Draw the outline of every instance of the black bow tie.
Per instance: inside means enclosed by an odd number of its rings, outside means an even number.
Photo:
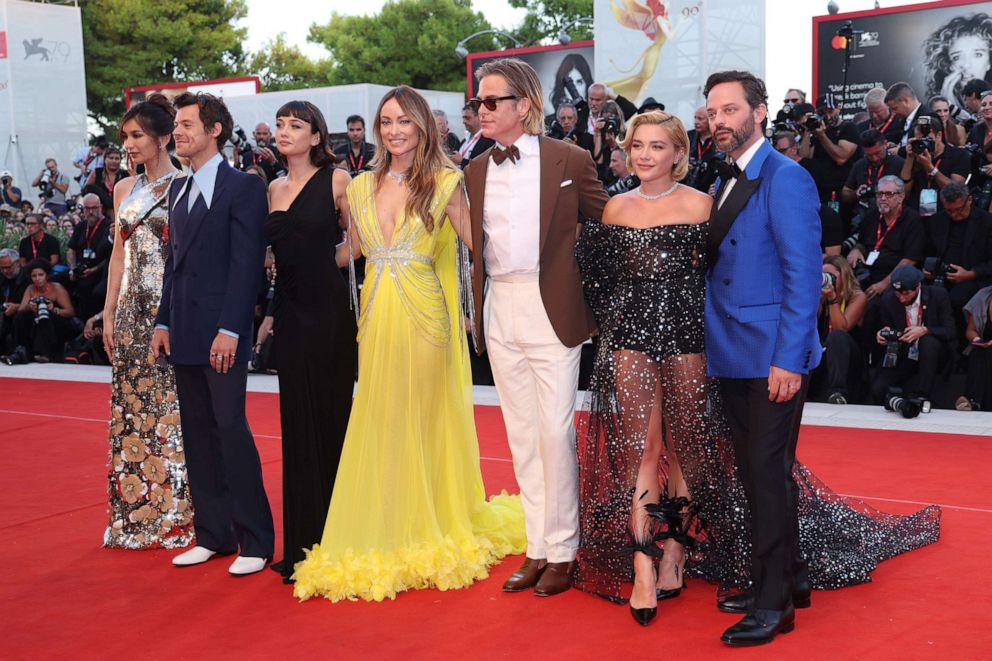
[[[492,154],[492,158],[495,164],[497,165],[501,164],[504,160],[509,159],[511,163],[515,163],[520,157],[520,152],[516,145],[512,145],[508,148],[504,149],[497,145],[493,147]]]
[[[721,181],[728,181],[732,179],[736,179],[742,172],[738,165],[728,157],[726,160],[718,161],[716,163],[716,169]]]

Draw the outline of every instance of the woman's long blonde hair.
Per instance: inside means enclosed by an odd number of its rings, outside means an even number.
[[[432,110],[425,98],[410,86],[400,85],[387,92],[380,102],[373,123],[373,133],[376,145],[375,157],[372,162],[376,186],[380,186],[389,169],[392,158],[381,134],[381,114],[383,106],[391,99],[395,99],[405,113],[419,130],[419,140],[413,162],[408,171],[406,180],[409,190],[405,208],[406,215],[418,215],[429,231],[433,230],[435,221],[431,209],[438,173],[445,169],[456,170],[455,165],[443,150],[439,131]]]

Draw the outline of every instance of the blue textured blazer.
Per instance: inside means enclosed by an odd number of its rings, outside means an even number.
[[[816,321],[822,279],[818,193],[812,178],[804,168],[774,150],[765,140],[734,184],[723,205],[711,213],[707,252],[709,265],[705,309],[705,337],[708,371],[711,376],[729,378],[767,378],[771,365],[805,375],[819,364],[822,350],[818,339]]]
[[[255,302],[261,286],[264,264],[265,247],[264,224],[268,209],[265,185],[258,177],[236,171],[224,161],[218,166],[212,200],[209,210],[200,195],[191,210],[187,211],[187,193],[176,203],[185,179],[174,180],[169,196],[169,253],[165,263],[162,297],[155,323],[168,326],[170,331],[171,363],[183,365],[208,365],[211,346],[220,328],[239,334],[236,363],[248,362],[251,353]]]

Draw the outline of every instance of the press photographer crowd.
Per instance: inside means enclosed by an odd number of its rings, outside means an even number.
[[[992,112],[992,87],[980,78],[963,85],[961,109],[942,96],[922,99],[903,81],[864,93],[851,120],[842,118],[842,99],[829,92],[809,102],[801,89],[788,89],[779,112],[770,111],[765,132],[774,149],[809,170],[819,193],[823,253],[820,334],[824,357],[812,380],[811,399],[837,404],[879,404],[910,418],[935,407],[992,411]],[[53,155],[30,182],[17,182],[10,171],[0,171],[0,284],[0,359],[8,365],[41,362],[108,364],[100,336],[109,262],[114,239],[114,185],[129,174],[120,149],[102,138],[73,155],[68,173]],[[627,121],[635,114],[665,106],[651,97],[638,106],[597,82],[580,92],[567,76],[553,95],[555,112],[546,118],[548,137],[572,142],[588,151],[609,196],[631,191],[639,184],[620,145]],[[259,123],[250,134],[236,126],[226,152],[233,165],[268,182],[287,173],[268,123]],[[737,176],[715,145],[704,107],[693,115],[688,170],[682,184],[713,194],[718,177]],[[463,167],[494,144],[484,136],[477,110],[469,103],[460,114],[464,131],[453,129],[444,111],[434,111],[446,153]],[[335,165],[354,176],[370,167],[376,148],[366,140],[365,118],[353,114],[340,129]],[[255,370],[266,371],[272,365],[265,317],[276,273],[269,272],[258,298]],[[476,383],[492,383],[484,357],[472,365]]]

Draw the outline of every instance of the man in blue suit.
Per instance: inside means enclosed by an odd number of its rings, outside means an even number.
[[[705,87],[707,115],[718,148],[730,155],[717,186],[707,248],[709,265],[705,315],[705,335],[709,375],[720,378],[720,389],[735,448],[737,464],[750,506],[753,542],[752,592],[718,600],[720,610],[747,613],[745,617],[723,634],[722,641],[731,646],[762,644],[794,628],[794,607],[809,606],[809,587],[805,564],[799,554],[796,491],[792,470],[809,374],[819,363],[821,352],[815,323],[822,280],[817,188],[809,174],[795,162],[774,151],[762,135],[767,113],[767,95],[764,83],[748,72],[730,71],[710,75]]]
[[[162,297],[151,347],[156,358],[164,351],[175,369],[186,460],[195,512],[196,547],[172,559],[176,567],[199,564],[218,554],[240,553],[228,571],[233,575],[245,575],[262,570],[273,555],[274,534],[272,516],[263,485],[259,458],[245,415],[247,368],[251,346],[254,306],[263,270],[265,241],[263,225],[268,211],[265,185],[259,178],[233,170],[219,151],[232,134],[233,120],[224,103],[212,95],[185,93],[174,100],[177,110],[174,134],[177,154],[190,160],[191,175],[175,181],[170,192],[169,254],[165,266]]]

